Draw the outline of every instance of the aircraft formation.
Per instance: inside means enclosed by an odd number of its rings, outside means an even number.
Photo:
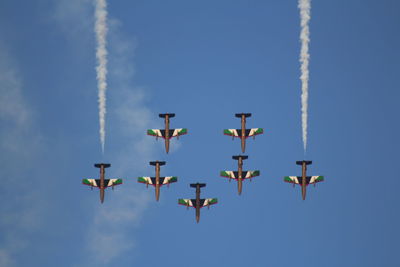
[[[238,165],[237,170],[233,171],[228,170],[220,172],[220,176],[227,178],[231,181],[233,179],[237,181],[237,186],[238,194],[241,195],[243,186],[243,181],[247,179],[251,180],[253,177],[260,176],[260,170],[255,170],[249,171],[243,170],[243,161],[249,158],[247,155],[235,155],[231,158],[237,161]],[[166,161],[152,161],[148,164],[155,167],[155,177],[148,176],[138,177],[138,182],[148,185],[152,185],[155,189],[155,195],[156,201],[159,201],[161,187],[165,185],[169,185],[178,181],[178,177],[174,176],[160,176],[160,172],[161,166],[165,165]],[[164,118],[165,124],[165,129],[151,129],[147,130],[147,134],[157,138],[163,138],[165,142],[165,150],[168,155],[170,144],[170,139],[174,137],[178,137],[188,133],[186,128],[170,129],[170,118],[176,117],[174,113],[159,114],[159,118]],[[254,128],[246,129],[246,118],[251,117],[252,113],[238,113],[234,116],[241,119],[241,129],[224,129],[223,134],[241,139],[241,151],[245,154],[246,144],[246,140],[249,136],[255,138],[256,135],[263,134],[264,130],[261,128]],[[178,199],[178,204],[186,206],[187,208],[192,207],[195,209],[195,216],[197,224],[200,220],[200,209],[218,203],[218,198],[201,198],[201,188],[206,186],[206,184],[197,182],[189,186],[196,189],[196,195],[194,199]],[[302,172],[301,176],[285,176],[283,181],[301,186],[301,191],[302,199],[305,200],[306,196],[306,189],[309,184],[314,184],[324,181],[324,176],[307,176],[307,166],[312,164],[312,161],[302,160],[295,163],[302,166]],[[100,175],[99,179],[83,179],[82,184],[99,188],[100,192],[100,202],[104,203],[105,188],[112,187],[122,184],[122,179],[117,178],[109,179],[105,179],[105,169],[110,167],[112,164],[104,163],[93,164],[96,168],[100,168]]]

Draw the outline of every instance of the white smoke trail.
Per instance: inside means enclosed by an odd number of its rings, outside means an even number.
[[[309,34],[309,28],[308,24],[310,19],[311,0],[298,0],[298,6],[300,10],[301,24],[301,31],[300,35],[301,47],[300,57],[301,69],[301,74],[300,78],[302,82],[302,93],[301,97],[302,109],[301,107],[302,115],[302,134],[304,149],[306,152],[307,140],[307,130],[308,108],[308,92],[309,70],[309,45],[310,39]]]
[[[97,45],[96,52],[97,66],[96,66],[98,89],[99,117],[100,131],[100,139],[102,148],[102,152],[104,153],[105,135],[105,125],[106,103],[106,95],[107,83],[106,79],[107,73],[107,60],[106,37],[108,29],[106,21],[107,19],[107,5],[106,0],[95,0],[95,29]]]

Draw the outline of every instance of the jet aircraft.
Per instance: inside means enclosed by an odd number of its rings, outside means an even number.
[[[146,183],[147,188],[149,184],[155,187],[155,191],[156,201],[159,201],[160,189],[161,186],[166,185],[170,186],[168,185],[171,183],[177,182],[177,177],[173,176],[164,177],[160,177],[160,166],[164,165],[167,163],[164,161],[152,161],[148,164],[155,166],[155,177],[138,177],[138,182],[142,183]]]
[[[232,156],[232,159],[237,160],[238,160],[238,171],[221,171],[219,176],[229,178],[230,182],[232,178],[233,179],[237,180],[238,186],[238,194],[240,195],[242,191],[242,184],[244,179],[250,179],[256,176],[260,176],[260,172],[259,170],[251,171],[243,171],[243,160],[247,159],[249,157],[245,155],[240,155],[236,156]]]
[[[216,204],[218,202],[217,198],[213,198],[201,199],[200,196],[200,188],[206,186],[206,184],[202,183],[197,183],[195,184],[190,184],[190,187],[196,188],[196,198],[194,199],[178,199],[178,204],[186,206],[188,208],[193,206],[196,210],[196,222],[198,223],[200,219],[200,208],[207,206],[210,207],[210,205]]]
[[[114,186],[122,184],[122,179],[105,179],[105,168],[109,168],[112,164],[102,163],[94,164],[95,168],[100,168],[100,179],[83,179],[82,182],[85,185],[91,186],[93,190],[93,187],[98,187],[100,190],[100,200],[102,204],[104,201],[105,188],[109,187],[111,186],[114,190]]]
[[[255,140],[255,135],[262,134],[264,129],[260,128],[256,128],[246,129],[246,119],[247,117],[251,117],[252,113],[238,113],[234,115],[236,116],[235,117],[241,118],[241,129],[224,129],[224,134],[227,135],[232,136],[232,138],[237,137],[241,139],[241,145],[242,153],[246,152],[245,151],[245,139],[252,136]]]
[[[302,166],[302,176],[288,176],[284,177],[284,181],[289,183],[293,183],[293,187],[297,184],[301,186],[302,194],[302,199],[305,200],[306,196],[306,187],[310,184],[314,184],[314,187],[317,182],[321,182],[324,181],[324,176],[307,176],[306,171],[307,173],[307,165],[311,165],[313,161],[308,161],[305,160],[301,161],[296,161],[296,164]]]
[[[167,152],[168,154],[169,150],[170,139],[177,136],[178,140],[180,135],[187,134],[187,128],[171,129],[169,127],[170,120],[168,119],[175,117],[175,113],[166,113],[164,114],[159,114],[159,118],[164,118],[165,122],[165,129],[149,129],[147,132],[148,135],[155,136],[157,140],[159,138],[164,138],[165,140],[165,144],[166,154]]]

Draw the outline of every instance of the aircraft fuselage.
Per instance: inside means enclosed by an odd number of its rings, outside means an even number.
[[[303,161],[302,164],[302,182],[301,186],[302,192],[302,199],[305,200],[306,196],[306,186],[307,188],[306,177],[307,165],[305,161]]]
[[[246,119],[245,114],[242,114],[241,117],[241,143],[242,153],[246,152],[245,151],[246,134]]]
[[[104,202],[105,188],[105,170],[104,165],[101,165],[100,168],[100,188],[99,186],[100,192],[100,200],[102,204]]]
[[[156,162],[155,170],[156,176],[155,193],[156,197],[156,201],[159,201],[160,189],[160,166],[159,162]]]
[[[195,206],[196,212],[196,222],[199,223],[200,217],[200,210],[201,206],[200,199],[200,188],[199,184],[197,184],[196,189],[196,204],[195,202],[196,208]]]
[[[169,114],[166,114],[165,117],[165,145],[166,153],[170,152],[169,151],[170,136],[169,135]]]
[[[243,161],[242,157],[239,157],[238,162],[238,182],[237,180],[238,184],[238,194],[240,195],[242,191],[243,177]]]

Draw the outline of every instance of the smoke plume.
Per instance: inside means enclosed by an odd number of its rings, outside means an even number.
[[[298,0],[298,6],[300,10],[301,26],[301,31],[300,35],[301,47],[300,57],[301,69],[301,74],[300,79],[302,83],[302,88],[301,101],[302,105],[301,109],[302,115],[302,136],[304,148],[304,151],[306,151],[307,141],[307,131],[308,107],[308,93],[309,71],[309,45],[310,39],[309,34],[309,28],[308,24],[310,19],[310,11],[311,7],[310,0]]]
[[[107,82],[106,78],[107,74],[107,60],[106,37],[108,28],[107,27],[107,5],[106,0],[95,0],[95,29],[97,46],[96,51],[97,66],[96,67],[97,76],[98,92],[99,113],[100,135],[100,139],[102,148],[102,152],[104,153],[105,135],[105,125],[106,103],[106,98]]]

